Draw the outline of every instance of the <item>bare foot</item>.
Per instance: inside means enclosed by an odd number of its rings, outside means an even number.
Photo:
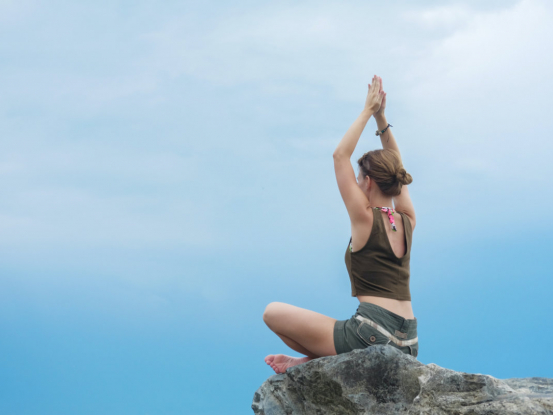
[[[296,358],[281,354],[276,355],[269,355],[265,358],[265,362],[272,367],[277,374],[286,372],[286,368],[302,364],[314,359],[307,356],[303,358]]]

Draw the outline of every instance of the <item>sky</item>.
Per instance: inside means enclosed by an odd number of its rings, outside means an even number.
[[[498,378],[553,377],[550,354],[553,277],[549,262],[553,245],[552,153],[553,55],[549,44],[553,34],[553,4],[545,0],[499,1],[343,1],[235,1],[99,1],[91,2],[0,0],[0,333],[0,413],[20,415],[79,414],[248,414],[256,389],[275,372],[262,360],[269,354],[301,355],[287,347],[263,322],[262,314],[269,302],[284,302],[342,320],[352,317],[359,303],[351,294],[344,256],[351,232],[349,219],[336,183],[331,154],[363,108],[369,83],[375,74],[381,76],[387,97],[386,113],[402,153],[404,166],[414,179],[409,188],[417,216],[411,255],[411,303],[418,322],[419,362],[465,372],[487,374]],[[371,118],[352,157],[353,166],[364,152],[381,147]]]

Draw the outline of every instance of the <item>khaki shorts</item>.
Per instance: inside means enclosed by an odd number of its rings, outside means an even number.
[[[386,309],[374,304],[366,302],[361,302],[355,314],[349,319],[336,321],[334,328],[334,343],[337,354],[347,353],[355,349],[363,349],[370,346],[377,345],[387,345],[398,348],[401,351],[417,358],[418,352],[417,319],[406,319]]]

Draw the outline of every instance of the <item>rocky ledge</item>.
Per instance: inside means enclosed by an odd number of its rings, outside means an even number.
[[[286,373],[274,375],[267,379],[255,393],[252,406],[254,413],[259,415],[294,414],[330,414],[334,415],[373,414],[483,414],[517,414],[553,414],[553,379],[540,377],[500,379],[487,375],[465,373],[446,369],[432,363],[426,365],[393,347],[378,345],[335,356],[322,357],[287,369]]]

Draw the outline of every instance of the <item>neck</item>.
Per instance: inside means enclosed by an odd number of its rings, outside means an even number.
[[[370,206],[373,207],[393,207],[393,202],[391,197],[375,197],[370,200]]]

